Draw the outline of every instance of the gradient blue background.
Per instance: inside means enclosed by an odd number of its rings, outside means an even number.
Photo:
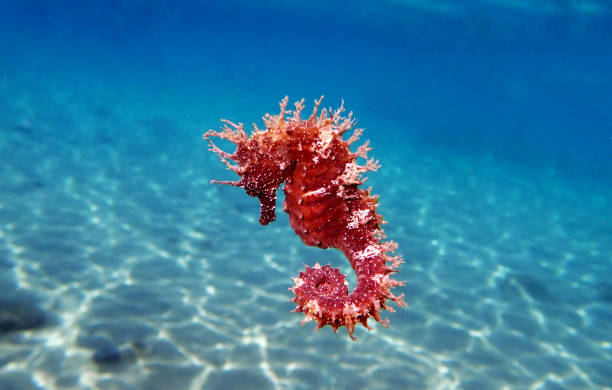
[[[23,312],[41,310],[46,321],[36,328],[0,333],[0,389],[55,388],[392,389],[396,388],[481,389],[584,389],[612,387],[612,70],[612,3],[605,1],[420,1],[415,0],[290,2],[274,1],[7,1],[0,3],[0,286],[4,318],[23,317]],[[258,226],[258,203],[236,188],[212,186],[209,179],[234,179],[201,140],[202,132],[220,126],[219,118],[261,125],[262,114],[276,111],[283,96],[306,99],[308,112],[314,99],[325,94],[325,106],[344,105],[355,114],[383,167],[367,180],[379,198],[389,238],[398,242],[405,262],[397,278],[406,281],[407,308],[390,315],[391,329],[358,330],[358,343],[326,328],[314,333],[291,309],[289,285],[304,264],[329,263],[354,276],[340,253],[303,247],[279,207],[277,222],[267,227]],[[118,352],[118,362],[104,363],[91,357],[108,350]]]

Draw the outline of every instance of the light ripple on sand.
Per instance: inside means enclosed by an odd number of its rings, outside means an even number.
[[[11,144],[0,143],[6,176],[0,190],[0,247],[9,269],[7,284],[37,295],[50,320],[45,328],[7,335],[0,343],[9,356],[0,366],[0,382],[58,388],[171,386],[195,389],[257,383],[262,388],[353,388],[377,386],[449,389],[470,386],[525,388],[557,383],[579,388],[609,385],[605,362],[610,360],[610,302],[605,300],[611,249],[599,216],[608,209],[607,194],[586,194],[553,175],[525,177],[517,170],[492,160],[435,154],[435,150],[407,149],[389,158],[388,165],[397,169],[382,170],[369,180],[381,197],[381,212],[391,221],[386,232],[398,242],[408,264],[398,277],[405,279],[409,308],[393,314],[390,329],[357,332],[357,344],[324,328],[316,333],[289,312],[289,279],[304,263],[327,262],[346,268],[337,253],[304,247],[292,233],[283,214],[274,226],[258,227],[256,202],[208,185],[203,176],[221,171],[209,166],[203,148],[196,159],[124,153],[131,145],[83,144],[60,138],[28,151],[28,159],[16,158]],[[93,352],[109,343],[123,354],[121,362],[103,366],[92,361]],[[415,171],[407,172],[406,156],[425,162]],[[146,123],[132,126],[139,140],[146,139]],[[81,117],[60,123],[90,123],[93,118]]]

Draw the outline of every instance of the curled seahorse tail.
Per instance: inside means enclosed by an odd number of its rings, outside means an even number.
[[[306,266],[305,271],[299,273],[299,277],[293,279],[295,286],[289,289],[294,292],[295,296],[293,300],[297,305],[294,311],[304,313],[305,317],[303,324],[314,319],[317,323],[317,329],[329,324],[335,332],[342,326],[346,327],[351,338],[355,340],[353,333],[356,325],[360,323],[369,330],[368,319],[373,318],[384,326],[388,326],[388,320],[383,320],[380,315],[380,310],[385,309],[393,313],[394,309],[386,304],[387,299],[394,301],[399,306],[405,306],[403,295],[395,296],[389,291],[393,288],[405,284],[390,278],[389,274],[395,272],[396,265],[384,266],[385,259],[381,257],[380,261],[383,265],[381,273],[374,273],[368,272],[357,275],[357,282],[354,290],[349,294],[347,280],[340,270],[329,265],[322,266],[317,263],[312,267]]]
[[[293,300],[297,305],[294,311],[304,313],[306,317],[303,321],[303,325],[306,321],[317,320],[317,329],[329,324],[336,332],[339,327],[344,325],[344,320],[341,316],[344,305],[348,298],[348,284],[345,277],[339,270],[328,265],[322,266],[317,263],[312,267],[306,266],[305,270],[299,273],[298,277],[293,279],[295,284],[290,290],[294,292],[295,296]]]

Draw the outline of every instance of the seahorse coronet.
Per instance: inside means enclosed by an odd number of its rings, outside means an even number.
[[[404,306],[403,294],[395,297],[390,290],[404,283],[391,279],[390,275],[397,272],[402,261],[401,257],[388,255],[398,247],[393,241],[384,241],[385,235],[381,225],[385,223],[381,215],[376,212],[378,197],[359,187],[365,182],[364,173],[377,170],[381,165],[375,160],[367,158],[367,152],[371,150],[368,142],[358,147],[356,152],[351,152],[350,145],[358,139],[364,130],[354,128],[355,122],[351,113],[344,117],[344,103],[337,109],[318,109],[323,97],[315,101],[313,112],[305,121],[300,115],[304,107],[304,99],[296,102],[294,110],[287,110],[288,96],[280,102],[280,114],[264,114],[265,131],[256,127],[249,138],[242,125],[223,119],[224,126],[221,131],[210,130],[204,134],[211,151],[215,152],[229,169],[242,177],[237,182],[213,181],[217,183],[243,187],[248,195],[258,198],[261,205],[259,222],[265,225],[275,220],[276,190],[284,183],[285,200],[282,207],[289,215],[290,225],[306,245],[322,248],[336,248],[344,253],[357,276],[355,288],[349,293],[346,278],[336,267],[316,264],[301,271],[290,289],[294,294],[295,311],[304,313],[306,321],[317,321],[317,329],[329,324],[334,331],[345,325],[352,340],[355,326],[361,324],[369,330],[368,319],[373,318],[385,326],[389,321],[381,319],[380,310],[394,311],[385,301],[392,300],[399,306]],[[233,153],[224,152],[212,142],[211,137],[226,139],[237,146]],[[353,133],[346,141],[343,134],[352,129]],[[365,165],[358,165],[357,158],[366,159]]]

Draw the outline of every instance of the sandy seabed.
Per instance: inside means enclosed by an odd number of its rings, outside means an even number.
[[[55,88],[14,88],[5,83],[2,94],[15,97],[4,102],[0,130],[0,290],[0,389],[226,389],[587,389],[612,387],[612,315],[610,190],[589,182],[566,179],[550,171],[530,172],[485,156],[452,155],[441,151],[374,144],[372,153],[384,166],[367,181],[381,197],[380,211],[390,223],[385,228],[389,238],[398,242],[405,261],[397,278],[403,280],[408,308],[389,315],[391,328],[357,329],[358,342],[351,342],[343,328],[337,335],[327,328],[314,332],[312,323],[300,327],[302,316],[291,312],[290,277],[316,262],[341,267],[354,283],[353,273],[339,252],[306,248],[292,231],[284,214],[268,227],[258,225],[258,203],[236,189],[210,185],[209,179],[231,177],[201,141],[202,123],[179,123],[166,117],[128,116],[102,102],[77,100]]]

